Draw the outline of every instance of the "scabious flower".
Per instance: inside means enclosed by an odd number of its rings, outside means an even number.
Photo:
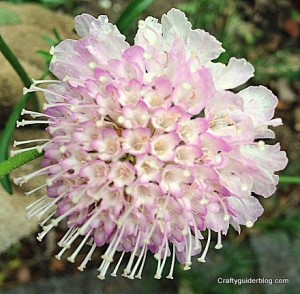
[[[262,86],[252,86],[238,92],[229,91],[245,83],[252,76],[255,68],[244,59],[231,58],[227,65],[212,61],[224,51],[220,42],[208,33],[200,29],[192,30],[190,23],[182,12],[173,8],[162,17],[161,23],[151,16],[140,22],[133,46],[129,45],[115,25],[109,23],[106,16],[93,17],[85,14],[75,17],[76,31],[81,38],[77,40],[65,40],[50,51],[53,55],[50,70],[58,79],[46,88],[37,87],[43,81],[37,81],[24,92],[43,91],[47,102],[44,107],[46,113],[42,114],[26,110],[22,112],[40,120],[22,120],[17,126],[22,126],[34,123],[47,123],[50,140],[34,148],[45,151],[43,169],[16,179],[15,183],[22,184],[39,175],[48,174],[47,184],[27,193],[32,193],[46,186],[47,195],[27,208],[29,216],[46,217],[41,223],[43,230],[38,236],[39,241],[54,227],[65,219],[69,229],[60,242],[61,250],[57,255],[58,259],[78,238],[82,240],[68,259],[73,262],[84,245],[88,242],[92,247],[78,269],[83,270],[97,247],[108,246],[103,255],[98,277],[103,280],[109,270],[115,277],[125,252],[131,254],[122,275],[129,278],[141,277],[147,253],[153,254],[157,261],[156,278],[161,278],[165,269],[167,278],[172,278],[175,259],[184,265],[185,270],[190,269],[193,256],[197,255],[200,262],[204,262],[211,241],[211,232],[215,232],[217,237],[215,248],[222,248],[221,236],[226,234],[230,225],[239,232],[241,224],[251,228],[263,211],[257,196],[268,197],[274,193],[279,177],[273,173],[284,168],[288,162],[284,151],[280,151],[280,145],[267,145],[261,139],[274,138],[274,132],[267,127],[281,125],[281,119],[272,119],[277,100],[270,90]],[[164,267],[169,256],[171,261],[169,270]]]

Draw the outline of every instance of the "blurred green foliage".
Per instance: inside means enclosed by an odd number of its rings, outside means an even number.
[[[61,5],[65,4],[68,1],[66,0],[6,0],[6,2],[10,2],[15,4],[28,3],[38,3],[44,5],[45,7],[54,8]]]
[[[263,44],[267,39],[269,32],[263,28],[256,25],[250,20],[245,18],[240,9],[245,2],[237,0],[192,0],[192,1],[181,4],[177,7],[185,12],[195,28],[200,28],[209,32],[215,36],[222,42],[226,52],[217,60],[226,63],[232,55],[239,58],[246,58],[253,64],[256,69],[256,73],[254,81],[262,83],[268,82],[271,79],[285,79],[289,81],[300,80],[299,60],[300,56],[300,49],[283,44],[277,51],[268,53]],[[300,20],[300,12],[291,9],[290,16],[292,20]]]

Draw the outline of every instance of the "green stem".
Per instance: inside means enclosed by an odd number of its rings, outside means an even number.
[[[290,176],[280,176],[280,183],[283,184],[300,184],[300,177]]]
[[[12,171],[17,168],[37,158],[43,155],[43,152],[39,152],[36,150],[28,150],[30,151],[25,151],[5,161],[0,163],[0,178],[7,175]]]
[[[9,155],[8,152],[12,137],[15,129],[15,125],[17,120],[19,117],[22,110],[25,106],[29,98],[29,95],[24,95],[26,96],[23,96],[19,103],[14,109],[10,115],[3,132],[3,135],[0,141],[0,163],[8,159]],[[0,179],[0,182],[5,190],[10,194],[12,194],[12,188],[8,175]]]
[[[124,11],[118,19],[116,24],[121,33],[125,34],[129,31],[128,30],[133,24],[148,7],[156,1],[154,0],[133,0]]]

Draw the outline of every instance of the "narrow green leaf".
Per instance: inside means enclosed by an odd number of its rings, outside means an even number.
[[[11,139],[15,129],[16,122],[19,117],[22,110],[25,106],[29,98],[29,95],[24,95],[26,96],[23,96],[19,103],[12,112],[7,122],[3,132],[2,137],[0,141],[0,163],[8,159],[8,152],[11,141]],[[12,194],[12,187],[8,176],[6,176],[1,179],[0,178],[0,182],[4,189],[10,194]]]
[[[21,111],[25,106],[30,96],[32,98],[35,105],[36,110],[40,109],[39,108],[37,96],[33,92],[29,95],[25,95],[21,100],[18,106],[14,109],[9,118],[4,130],[3,135],[0,141],[0,163],[8,158],[8,152],[10,143],[15,127],[16,122],[20,115]],[[17,58],[5,42],[0,33],[0,51],[8,61],[15,70],[19,76],[25,86],[29,88],[32,82],[24,69]],[[10,194],[12,194],[12,188],[8,175],[0,180],[0,183],[6,191]]]
[[[35,159],[43,155],[43,152],[39,152],[36,150],[28,150],[30,151],[25,151],[5,161],[0,163],[0,178],[8,174],[15,169]]]
[[[122,13],[117,22],[117,26],[122,33],[123,33],[127,32],[130,27],[138,18],[149,6],[155,2],[155,0],[133,0],[128,6],[123,13]]]
[[[290,176],[280,176],[280,180],[279,180],[281,184],[299,184],[300,186],[300,177]]]
[[[52,30],[55,36],[57,41],[56,45],[60,42],[64,41],[63,40],[56,28],[53,28]]]

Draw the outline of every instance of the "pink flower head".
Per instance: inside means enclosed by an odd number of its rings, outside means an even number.
[[[147,254],[153,254],[158,262],[155,279],[167,274],[167,278],[172,278],[175,259],[184,264],[184,269],[189,269],[192,263],[192,256],[199,255],[198,261],[204,262],[213,231],[218,235],[216,249],[222,248],[221,235],[226,235],[230,224],[239,232],[241,225],[251,227],[264,210],[254,194],[268,197],[274,193],[279,177],[273,173],[284,168],[288,162],[284,151],[280,151],[279,143],[273,146],[265,144],[261,139],[273,137],[273,132],[268,129],[269,125],[276,126],[282,122],[278,119],[273,119],[277,98],[265,87],[249,87],[237,93],[229,90],[241,85],[253,76],[254,69],[246,60],[231,58],[227,66],[213,61],[225,50],[215,38],[203,30],[192,30],[190,23],[182,12],[172,8],[167,14],[163,15],[161,24],[151,16],[140,22],[133,46],[129,45],[116,27],[108,22],[107,16],[93,17],[84,13],[74,19],[80,40],[65,40],[52,50],[53,58],[49,69],[59,79],[45,89],[37,87],[39,81],[24,91],[44,91],[46,101],[44,115],[23,110],[34,117],[42,116],[46,119],[35,123],[48,123],[49,142],[37,147],[46,151],[42,170],[14,180],[20,185],[41,174],[48,174],[48,182],[30,193],[47,186],[47,196],[27,208],[29,216],[47,217],[41,224],[43,229],[38,237],[39,241],[62,220],[66,220],[69,230],[59,243],[62,249],[57,255],[59,259],[77,238],[83,240],[68,259],[73,262],[81,249],[88,241],[92,247],[78,269],[83,270],[95,249],[106,244],[107,248],[103,255],[98,277],[103,280],[113,264],[117,264],[110,274],[116,275],[125,252],[131,255],[122,275],[129,278],[140,278]],[[169,273],[164,272],[167,258],[172,259]],[[31,124],[35,122],[24,120],[17,125]],[[204,231],[208,241],[203,245]]]

